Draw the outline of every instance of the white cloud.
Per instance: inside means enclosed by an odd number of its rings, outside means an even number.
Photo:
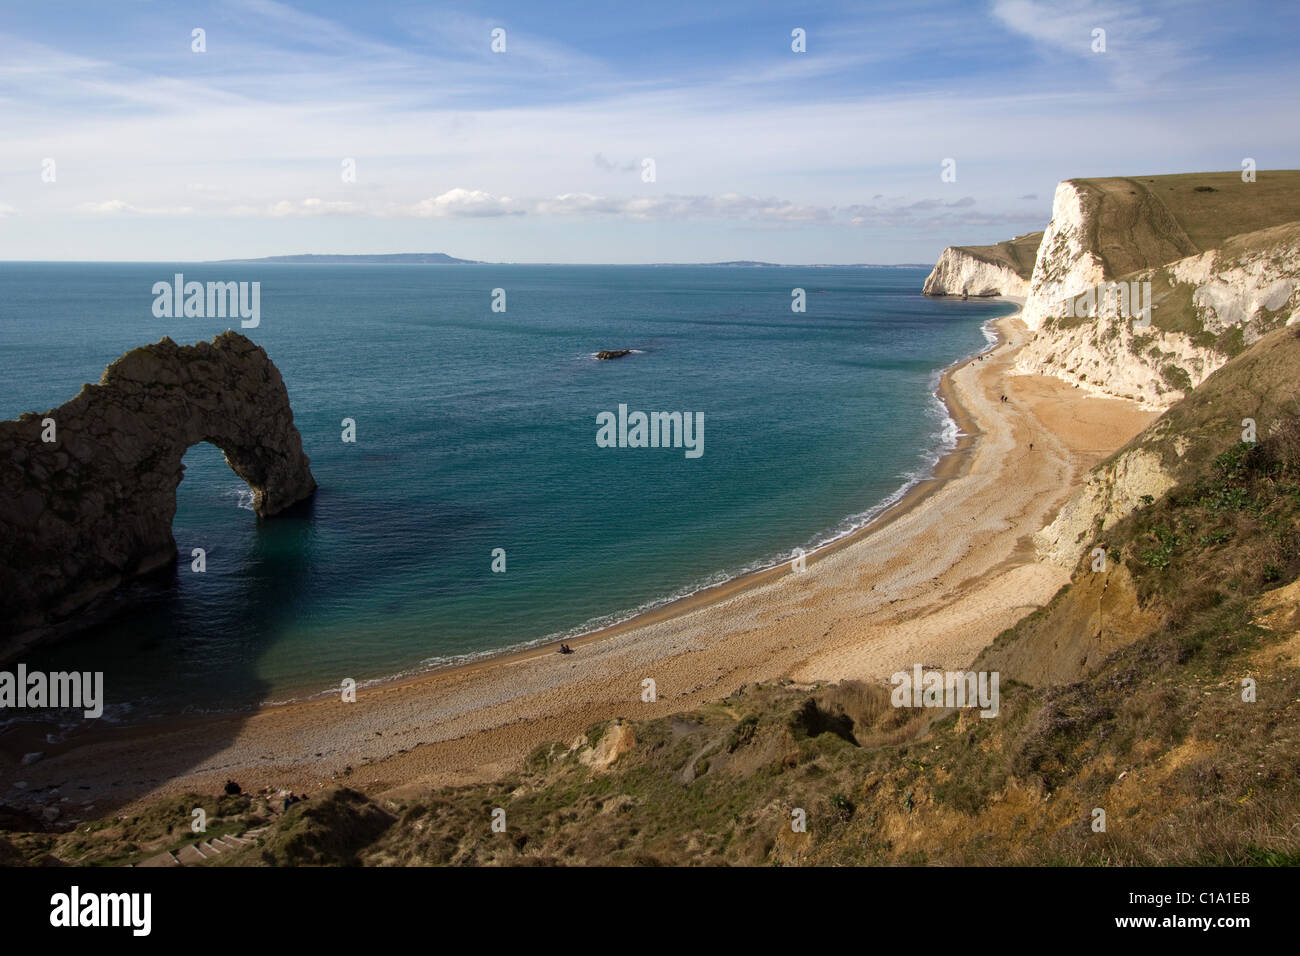
[[[141,207],[116,199],[99,202],[85,202],[78,205],[77,209],[84,212],[106,215],[124,214],[142,216],[177,216],[190,215],[196,211],[188,206]]]
[[[509,196],[498,197],[483,190],[469,190],[457,187],[432,198],[421,200],[413,206],[411,211],[417,216],[441,218],[450,217],[487,217],[524,213]]]
[[[312,197],[296,202],[285,200],[278,201],[270,207],[269,214],[276,218],[305,216],[314,216],[357,213],[365,211],[359,204],[348,201],[327,201]]]
[[[950,201],[931,199],[908,202],[898,199],[880,202],[884,197],[878,193],[871,204],[854,204],[842,207],[800,203],[773,197],[757,197],[734,193],[621,198],[584,193],[566,193],[548,199],[518,204],[533,213],[545,216],[606,216],[636,220],[674,221],[725,220],[781,224],[899,224],[933,221],[979,224],[1023,219],[1021,214],[1005,217],[975,210],[976,200],[969,196]]]

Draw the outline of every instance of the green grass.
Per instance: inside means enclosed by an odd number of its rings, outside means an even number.
[[[1044,232],[1038,231],[991,245],[955,247],[960,251],[964,252],[976,258],[1009,268],[1022,278],[1028,280],[1032,273],[1038,249]]]
[[[1258,170],[1255,183],[1242,183],[1240,171],[1128,177],[1123,179],[1092,179],[1079,181],[1109,188],[1117,192],[1131,188],[1128,184],[1137,183],[1166,208],[1189,239],[1202,251],[1220,247],[1229,237],[1300,219],[1300,170]]]

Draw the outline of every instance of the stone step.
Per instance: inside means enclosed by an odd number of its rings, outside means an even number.
[[[166,851],[133,865],[143,867],[172,867],[201,865],[219,856],[256,845],[254,840],[247,837],[264,832],[268,828],[261,828],[240,835],[229,834],[183,847],[176,852]]]
[[[163,852],[138,863],[134,866],[141,867],[178,867],[182,865],[173,853],[169,851]]]
[[[186,845],[176,852],[176,857],[181,864],[186,866],[202,864],[206,859],[204,853],[199,849],[197,845]]]

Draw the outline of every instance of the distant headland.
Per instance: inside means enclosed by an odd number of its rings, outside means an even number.
[[[283,255],[256,258],[215,260],[221,263],[273,263],[296,264],[393,264],[434,265],[487,264],[479,261],[457,258],[441,253],[403,253],[399,254],[370,254],[351,255],[311,254]]]
[[[326,265],[369,264],[432,265],[510,265],[518,263],[484,261],[459,258],[442,253],[399,253],[395,254],[302,254],[215,260],[211,262],[222,264],[316,264]],[[930,268],[929,263],[901,263],[887,264],[865,263],[831,264],[822,263],[800,264],[787,264],[748,260],[733,260],[702,263],[646,263],[641,265],[660,266],[687,266],[741,268],[783,268],[787,267],[822,268]],[[538,265],[576,265],[579,263],[531,263]],[[588,265],[597,265],[601,263],[584,263]]]

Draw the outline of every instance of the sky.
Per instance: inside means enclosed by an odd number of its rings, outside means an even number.
[[[1239,169],[1248,157],[1262,170],[1300,167],[1300,69],[1294,62],[1300,3],[1036,0],[768,3],[758,0],[472,3],[239,0],[16,3],[0,8],[0,260],[188,261],[275,255],[424,252],[503,262],[642,263],[749,259],[786,263],[929,263],[948,245],[994,242],[1046,226],[1056,184],[1065,178]]]

